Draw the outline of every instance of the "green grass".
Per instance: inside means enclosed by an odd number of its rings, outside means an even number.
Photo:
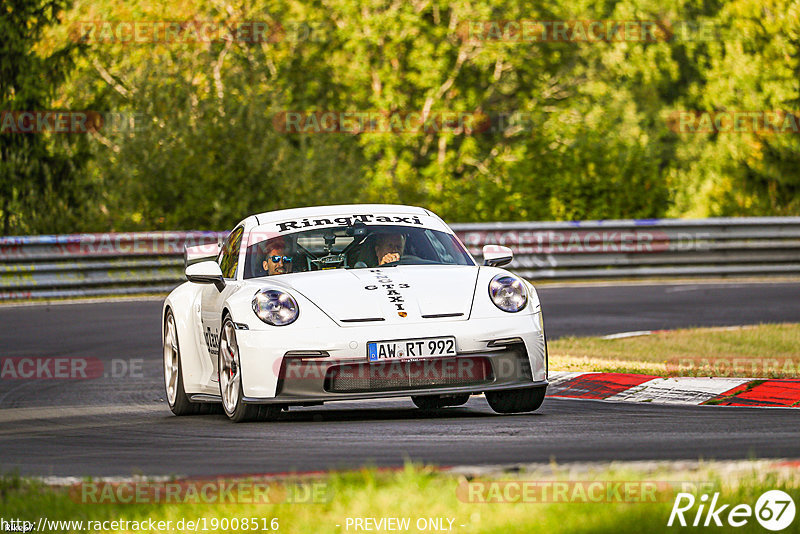
[[[682,329],[643,336],[608,340],[597,337],[567,337],[548,342],[551,371],[587,371],[626,372],[663,375],[717,376],[775,378],[800,378],[800,324],[763,324],[762,325],[734,328],[706,328]]]
[[[795,470],[772,471],[753,467],[751,471],[732,475],[710,468],[693,469],[682,472],[669,467],[643,472],[629,468],[574,471],[535,472],[470,479],[421,467],[410,466],[398,471],[379,471],[371,469],[335,474],[301,482],[307,485],[314,483],[325,489],[317,503],[239,504],[84,504],[78,496],[63,488],[53,488],[36,481],[7,476],[0,479],[0,517],[24,519],[35,523],[41,515],[49,519],[95,521],[114,520],[143,521],[150,519],[177,522],[181,519],[205,518],[210,527],[212,518],[278,518],[280,532],[297,533],[356,532],[353,528],[345,529],[347,518],[362,517],[407,517],[411,519],[410,532],[419,532],[414,525],[419,518],[452,518],[455,532],[475,533],[488,532],[516,533],[545,532],[591,533],[658,532],[669,530],[666,525],[676,492],[671,485],[653,493],[656,502],[634,502],[484,503],[468,502],[466,484],[496,481],[577,481],[584,483],[595,481],[663,482],[669,481],[694,484],[710,480],[713,487],[706,493],[720,492],[720,503],[754,504],[762,492],[772,489],[783,489],[800,504],[800,477]],[[736,532],[765,532],[752,518],[748,525]],[[799,532],[800,522],[798,518],[786,532]],[[711,528],[705,531],[716,532],[723,530]],[[209,528],[210,533],[224,530]],[[571,491],[566,495],[582,495]]]

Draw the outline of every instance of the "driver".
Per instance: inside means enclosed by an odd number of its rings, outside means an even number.
[[[286,274],[291,273],[292,269],[292,258],[286,255],[286,244],[281,240],[269,244],[267,248],[267,254],[263,262],[262,266],[265,272],[269,275]]]
[[[375,242],[375,251],[379,266],[389,263],[400,261],[405,244],[405,236],[400,233],[382,233],[377,235]]]

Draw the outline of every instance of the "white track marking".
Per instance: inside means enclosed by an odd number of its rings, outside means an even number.
[[[636,337],[650,335],[654,333],[654,331],[648,330],[642,331],[635,331],[612,334],[601,337],[601,339],[608,340]]]
[[[682,377],[678,378],[657,378],[641,384],[605,399],[607,401],[648,402],[659,404],[677,404],[698,405],[751,380],[747,378],[721,378]]]
[[[564,382],[582,375],[587,374],[592,374],[594,373],[582,372],[551,372],[548,377],[548,381],[550,387],[559,385]]]

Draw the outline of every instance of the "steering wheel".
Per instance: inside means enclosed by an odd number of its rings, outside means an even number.
[[[399,260],[382,264],[380,267],[401,265],[418,264],[426,263],[426,260],[423,260],[417,256],[409,254],[402,256]]]

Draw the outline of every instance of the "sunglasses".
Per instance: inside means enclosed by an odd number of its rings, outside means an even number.
[[[291,263],[293,258],[285,256],[275,255],[274,256],[270,256],[269,259],[274,263],[279,263],[282,259],[284,263]]]

